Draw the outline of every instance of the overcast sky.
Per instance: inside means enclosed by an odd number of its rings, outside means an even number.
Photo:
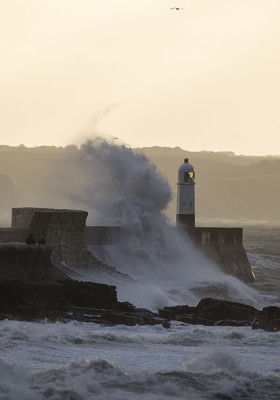
[[[237,154],[280,154],[280,0],[0,0],[0,120],[1,144],[34,146],[79,144],[88,135],[99,134],[116,138],[132,147],[157,146],[179,147],[189,150],[233,151]],[[185,8],[178,11],[169,9],[175,6]]]

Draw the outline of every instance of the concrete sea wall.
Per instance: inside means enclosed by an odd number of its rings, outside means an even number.
[[[186,236],[186,241],[191,240],[197,248],[205,254],[205,256],[215,263],[225,273],[233,276],[247,283],[253,282],[255,278],[243,245],[243,228],[227,228],[205,227],[197,227],[189,230],[185,230],[181,227],[176,229],[180,229],[181,233]],[[121,227],[87,227],[86,232],[87,245],[92,245],[97,257],[102,253],[102,246],[107,245],[117,244],[121,237],[122,232]]]
[[[121,227],[117,226],[89,226],[91,227],[86,227],[86,240],[87,244],[96,245],[100,245],[117,244],[121,238],[122,232],[122,231]]]
[[[249,283],[255,280],[247,255],[243,246],[243,228],[228,228],[206,227],[196,227],[191,234],[192,239],[198,248],[200,248],[205,255],[211,260],[215,262],[224,273],[234,276],[245,282]]]
[[[83,260],[87,251],[86,242],[86,220],[88,213],[85,211],[77,210],[42,208],[32,208],[27,207],[23,208],[12,208],[12,218],[11,229],[0,229],[0,242],[18,241],[21,242],[25,241],[28,235],[32,232],[37,241],[43,236],[47,244],[51,245],[53,250],[51,256],[52,262],[59,262],[63,261],[71,263],[77,263]]]
[[[47,245],[27,245],[23,243],[0,243],[0,260],[1,266],[5,265],[20,266],[24,267],[27,266],[34,266],[34,267],[51,265],[50,257],[52,252],[51,246]]]
[[[29,227],[28,229],[22,228],[13,228],[15,229],[7,228],[0,228],[0,243],[13,242],[25,242],[26,239],[30,232]]]
[[[51,260],[53,263],[65,261],[66,263],[75,264],[88,260],[88,245],[92,245],[97,249],[96,258],[101,253],[97,250],[105,245],[117,245],[121,239],[122,233],[121,227],[117,226],[96,226],[86,227],[86,220],[88,212],[80,210],[73,210],[24,207],[26,208],[12,208],[12,228],[4,228],[0,229],[0,243],[15,242],[24,242],[31,231],[37,240],[42,236],[53,250],[51,254]],[[217,264],[221,270],[227,274],[234,276],[245,282],[254,282],[254,276],[243,245],[242,238],[243,232],[242,228],[229,228],[197,227],[190,230],[185,230],[181,227],[175,229],[180,229],[186,236],[186,240],[192,240],[195,245],[211,260]]]

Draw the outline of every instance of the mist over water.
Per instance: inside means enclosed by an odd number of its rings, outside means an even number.
[[[102,252],[106,262],[129,276],[130,279],[116,279],[111,276],[98,277],[88,272],[83,278],[98,281],[116,284],[119,300],[129,301],[137,306],[155,309],[166,305],[185,304],[196,305],[200,298],[209,296],[253,303],[260,300],[257,293],[235,278],[225,275],[198,251],[187,238],[172,226],[165,213],[167,207],[173,195],[167,181],[143,154],[132,150],[125,146],[99,138],[95,138],[88,141],[80,147],[73,172],[68,172],[69,182],[64,178],[59,190],[75,204],[89,212],[87,225],[119,225],[123,230],[121,241],[117,246],[111,245],[103,246]],[[75,186],[71,186],[70,181],[75,179]]]
[[[205,399],[244,399],[253,400],[260,398],[275,400],[279,398],[279,333],[254,330],[250,327],[202,326],[172,322],[169,330],[160,325],[148,326],[103,325],[73,321],[66,323],[37,323],[3,320],[1,324],[0,398],[13,400],[24,399],[112,399],[149,399],[160,400],[173,398],[198,400]],[[78,266],[76,272],[80,279],[113,284],[117,286],[119,300],[131,302],[137,306],[155,309],[170,304],[183,304],[196,305],[200,298],[208,296],[250,303],[256,306],[267,301],[267,291],[265,286],[261,289],[266,293],[262,296],[246,285],[234,278],[223,274],[192,245],[188,238],[175,229],[165,215],[165,211],[172,194],[168,184],[146,157],[123,146],[97,139],[86,143],[68,163],[52,171],[52,182],[47,183],[49,188],[55,188],[56,207],[68,205],[74,208],[80,208],[89,212],[88,225],[121,225],[124,231],[120,245],[99,246],[99,252],[109,262],[102,276],[91,266]],[[277,235],[269,229],[268,239],[271,246],[266,255],[262,235],[253,238],[249,248],[266,279],[270,279],[269,270],[279,270],[276,262],[279,258]],[[256,253],[256,245],[260,245],[261,252]],[[123,274],[118,274],[110,265],[115,267]]]

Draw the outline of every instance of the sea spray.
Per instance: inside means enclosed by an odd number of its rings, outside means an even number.
[[[46,321],[39,323],[10,320],[4,319],[0,324],[1,339],[0,344],[0,398],[12,400],[72,399],[117,400],[123,399],[140,400],[146,399],[161,400],[169,400],[173,398],[180,400],[225,399],[250,400],[261,399],[278,400],[280,391],[280,332],[268,332],[250,327],[210,326],[195,325],[172,322],[169,330],[160,325],[151,326],[101,325],[88,322],[50,323]],[[275,229],[269,230],[267,235],[261,233],[255,242],[256,229],[253,225],[247,236],[256,247],[255,252],[263,259],[258,271],[260,292],[270,294],[271,285],[277,296],[279,306],[279,275],[271,275],[271,271],[277,272],[276,268],[264,268],[269,257],[279,253],[277,242],[271,252],[267,251],[275,237]],[[231,279],[233,291],[238,282],[223,274],[223,279]],[[207,283],[201,280],[197,287],[206,287]],[[117,275],[111,274],[112,281],[117,282]],[[222,278],[215,281],[217,285],[222,282]],[[276,305],[273,300],[269,305]],[[65,184],[62,179],[61,188]],[[238,297],[239,290],[235,290]],[[247,286],[243,285],[246,292]]]
[[[0,398],[13,400],[70,399],[118,400],[123,399],[139,400],[148,399],[158,400],[183,399],[199,400],[204,399],[261,399],[278,400],[280,387],[279,380],[279,352],[280,336],[276,333],[272,333],[245,327],[198,326],[186,324],[172,323],[170,329],[165,329],[161,325],[149,326],[126,326],[122,325],[106,326],[88,322],[50,323],[46,321],[39,323],[1,320]],[[17,334],[21,331],[25,336]]]
[[[198,288],[207,287],[212,296],[230,299],[232,291],[242,301],[255,302],[256,293],[234,278],[227,277],[195,247],[188,238],[173,227],[164,212],[173,196],[168,182],[146,156],[125,146],[99,138],[93,138],[82,145],[73,163],[74,167],[61,181],[60,191],[74,203],[89,211],[88,225],[117,225],[122,227],[122,238],[118,246],[108,246],[102,250],[107,254],[107,260],[121,272],[129,275],[133,279],[116,282],[119,300],[129,300],[137,306],[152,308],[158,308],[166,305],[183,304],[196,304],[201,297]],[[87,274],[87,279],[98,280],[93,271],[92,275]],[[75,186],[69,183],[75,179]]]

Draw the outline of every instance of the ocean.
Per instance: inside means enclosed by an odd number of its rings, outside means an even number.
[[[69,322],[65,323],[4,321],[0,321],[0,400],[88,400],[92,399],[139,400],[189,399],[194,400],[222,399],[226,400],[253,399],[280,400],[280,332],[267,332],[246,327],[222,327],[191,325],[175,322],[167,329],[161,326],[105,326],[92,323]],[[76,279],[109,283],[117,285],[118,299],[154,310],[169,305],[183,304],[194,305],[203,297],[216,297],[250,304],[260,309],[267,305],[280,305],[280,274],[279,223],[269,223],[262,221],[197,221],[208,226],[244,226],[244,244],[257,281],[247,286],[234,277],[227,276],[188,243],[165,227],[169,224],[163,212],[171,198],[169,186],[143,156],[134,154],[129,150],[102,143],[102,152],[90,144],[80,156],[84,175],[89,171],[99,171],[98,184],[101,189],[97,193],[95,185],[80,187],[79,203],[83,209],[98,210],[92,218],[94,223],[105,224],[109,222],[128,227],[126,239],[118,246],[104,246],[99,252],[108,264],[108,269],[96,270],[89,267],[68,268],[70,275]],[[69,191],[65,193],[68,198],[75,195]],[[97,249],[90,248],[94,255]],[[98,157],[103,158],[98,165]]]
[[[0,399],[27,399],[75,400],[96,399],[225,399],[257,399],[278,400],[280,396],[280,332],[273,333],[260,330],[253,330],[249,327],[211,327],[178,323],[172,323],[170,329],[166,329],[161,326],[102,326],[91,323],[35,323],[4,320],[0,322],[1,347],[0,366]],[[265,304],[279,304],[280,260],[280,253],[277,240],[280,231],[278,227],[266,224],[248,225],[244,229],[244,241],[248,255],[257,279],[249,288],[260,294]]]

